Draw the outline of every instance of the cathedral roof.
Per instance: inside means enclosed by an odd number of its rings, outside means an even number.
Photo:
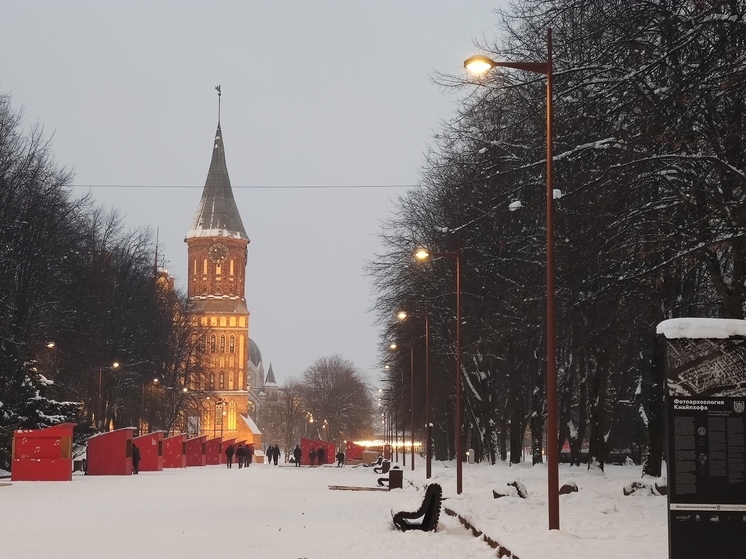
[[[272,365],[270,362],[269,368],[264,384],[264,386],[277,386],[277,385],[274,374]]]
[[[223,237],[241,239],[249,241],[240,216],[233,194],[227,168],[221,128],[218,122],[211,162],[201,200],[191,228],[187,234],[186,239],[202,237]]]

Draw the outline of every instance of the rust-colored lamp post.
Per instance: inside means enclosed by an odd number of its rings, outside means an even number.
[[[109,366],[99,366],[98,387],[98,392],[97,415],[96,419],[97,427],[99,431],[103,429],[104,423],[103,419],[102,402],[102,391],[103,369],[117,369],[121,366],[116,360]]]
[[[413,472],[415,468],[414,431],[414,355],[413,344],[399,344],[393,343],[389,346],[391,350],[396,350],[399,348],[408,348],[410,351],[410,423],[411,445],[411,469]],[[404,416],[404,401],[403,397],[404,387],[404,372],[402,368],[402,411]],[[403,462],[403,466],[406,466],[406,453],[404,447],[402,450]],[[404,445],[405,439],[405,429],[403,420],[402,433],[402,440]]]
[[[559,529],[559,514],[558,435],[556,352],[555,305],[554,235],[553,215],[554,211],[553,170],[553,100],[552,89],[553,73],[552,50],[552,29],[547,29],[547,62],[497,62],[485,56],[478,55],[468,58],[464,63],[465,68],[475,73],[484,73],[496,67],[504,67],[545,74],[547,78],[546,123],[546,205],[547,307],[546,311],[547,331],[547,450],[549,530]]]
[[[401,311],[397,314],[397,318],[402,321],[409,317],[418,318],[423,318],[425,322],[425,423],[426,457],[426,477],[428,480],[431,476],[432,444],[431,439],[430,402],[430,369],[429,330],[429,312],[417,313],[408,313],[405,311]]]
[[[431,257],[445,257],[454,259],[456,264],[456,346],[456,376],[455,380],[456,402],[456,413],[454,435],[456,462],[457,495],[462,493],[462,463],[463,457],[462,446],[463,415],[461,371],[461,303],[460,299],[461,265],[461,249],[459,240],[457,250],[453,252],[432,252],[424,248],[419,248],[415,253],[416,258],[424,261]]]

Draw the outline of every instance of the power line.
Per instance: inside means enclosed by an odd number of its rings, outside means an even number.
[[[367,189],[374,188],[378,189],[391,188],[416,188],[422,186],[415,184],[399,184],[397,185],[232,185],[232,189],[337,189]],[[204,185],[145,185],[123,184],[73,184],[69,187],[78,188],[163,188],[161,189],[172,188],[203,189]]]

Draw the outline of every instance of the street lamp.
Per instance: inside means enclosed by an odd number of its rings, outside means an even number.
[[[546,251],[547,261],[547,308],[546,313],[547,331],[547,445],[549,530],[559,529],[558,421],[557,414],[556,334],[555,329],[555,294],[553,202],[553,100],[552,89],[553,73],[552,50],[552,31],[550,27],[547,31],[547,62],[496,62],[485,56],[478,55],[468,58],[464,63],[465,68],[476,73],[484,73],[495,67],[506,67],[547,75],[546,126],[546,223],[547,247]]]
[[[225,405],[226,401],[222,398],[217,398],[215,405],[215,420],[217,420],[218,414],[218,406],[220,406],[220,410],[221,441],[223,436],[224,422],[224,417],[226,414],[224,410]]]
[[[102,409],[101,405],[102,401],[102,375],[104,366],[99,366],[98,390],[98,394],[97,413],[96,422],[98,426],[99,431],[103,425],[102,416]],[[106,367],[108,369],[115,369],[119,368],[120,364],[115,360],[111,365]]]
[[[414,471],[415,462],[414,439],[414,353],[414,347],[412,343],[406,344],[399,344],[393,343],[389,346],[391,350],[396,350],[400,347],[410,349],[410,423],[411,445],[411,470]],[[404,371],[402,368],[402,412],[404,416]],[[405,449],[402,450],[403,462],[403,466],[406,466],[406,454]],[[405,441],[405,429],[403,424],[402,429],[402,440]]]
[[[430,420],[430,390],[429,392],[430,376],[429,323],[429,312],[417,313],[408,313],[402,310],[397,314],[397,318],[401,321],[405,320],[409,317],[418,318],[424,318],[425,324],[425,419],[425,425],[426,429],[425,433],[426,443],[426,477],[428,480],[431,476],[431,463],[432,455],[431,432],[432,426]]]
[[[457,250],[452,252],[431,252],[424,248],[417,249],[415,255],[416,259],[423,261],[435,256],[451,258],[455,260],[456,268],[455,274],[456,278],[456,380],[456,413],[454,434],[456,465],[457,494],[462,494],[462,445],[461,434],[463,423],[461,368],[461,302],[460,298],[461,268],[461,251],[460,240],[457,238]]]
[[[145,396],[146,386],[151,383],[158,385],[159,379],[155,377],[151,382],[144,381],[142,385],[142,392],[141,409],[139,425],[139,431],[142,436],[145,424]]]

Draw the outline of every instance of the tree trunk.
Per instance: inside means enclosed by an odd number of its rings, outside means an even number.
[[[665,400],[664,396],[665,384],[665,342],[662,338],[654,343],[651,371],[647,386],[646,396],[645,409],[648,418],[646,434],[647,438],[643,452],[642,466],[642,476],[660,477],[662,472],[662,459],[664,451]]]

